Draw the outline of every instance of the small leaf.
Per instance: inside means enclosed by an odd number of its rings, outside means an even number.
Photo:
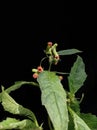
[[[91,130],[87,124],[86,125],[86,121],[85,123],[84,120],[79,117],[69,106],[68,108],[70,113],[72,117],[74,122],[74,126],[75,130]]]
[[[84,114],[86,113],[81,113],[80,116],[88,125],[91,129],[92,130],[97,130],[97,117],[96,116],[91,114],[92,113]]]
[[[41,97],[42,103],[45,107],[48,113],[54,127],[54,130],[68,130],[68,113],[67,108],[66,93],[58,77],[54,72],[44,71],[43,72],[39,74],[39,76],[37,80],[40,86],[41,92],[42,92],[42,96]]]
[[[20,130],[18,129],[27,130],[42,130],[42,128],[41,127],[37,127],[35,124],[35,122],[34,124],[31,120],[25,119],[21,121],[14,118],[11,118],[7,117],[7,119],[2,121],[1,123],[0,121],[0,130],[2,130],[6,129],[7,130],[12,129],[16,129]]]
[[[9,94],[8,96],[8,92],[7,94],[3,89],[2,96],[2,106],[4,107],[5,111],[7,111],[13,114],[15,114],[19,115],[24,116],[32,120],[34,121],[32,122],[34,122],[38,125],[36,118],[34,114],[31,110],[28,109],[23,107],[23,106],[18,104]]]
[[[66,50],[62,50],[58,51],[58,54],[61,55],[70,55],[82,52],[82,51],[75,49],[68,49]]]
[[[87,75],[85,71],[85,65],[81,57],[79,56],[78,55],[77,59],[74,64],[72,68],[71,67],[70,76],[69,74],[68,79],[70,91],[72,94],[75,94],[78,90],[84,83],[84,82],[86,79]]]

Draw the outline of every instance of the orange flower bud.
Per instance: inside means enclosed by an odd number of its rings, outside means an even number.
[[[53,43],[51,42],[49,42],[47,43],[49,47],[51,47]]]
[[[38,72],[42,72],[43,70],[44,69],[40,66],[37,67]]]
[[[38,78],[38,73],[34,73],[33,76],[34,79]]]
[[[55,57],[58,61],[60,59],[59,55],[56,55]]]

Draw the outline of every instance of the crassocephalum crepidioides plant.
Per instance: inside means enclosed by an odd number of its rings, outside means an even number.
[[[80,111],[80,101],[81,103],[83,97],[79,100],[77,99],[75,95],[76,93],[83,85],[86,79],[87,75],[85,71],[85,65],[82,58],[78,55],[76,55],[76,60],[71,68],[70,73],[53,71],[51,69],[52,65],[57,65],[57,63],[62,61],[60,60],[61,56],[66,55],[70,55],[82,52],[76,49],[70,49],[57,51],[57,47],[58,45],[57,43],[53,44],[52,42],[48,42],[46,48],[44,52],[46,55],[41,61],[39,66],[36,68],[31,69],[33,73],[32,77],[37,80],[35,82],[19,81],[15,82],[15,84],[6,89],[5,90],[3,85],[2,87],[2,91],[0,94],[0,101],[5,111],[6,111],[13,114],[14,115],[18,115],[22,116],[23,120],[19,119],[8,117],[0,122],[0,129],[5,130],[10,129],[10,130],[14,129],[33,130],[42,130],[44,129],[43,122],[39,125],[34,113],[30,110],[17,103],[9,94],[9,93],[18,89],[25,84],[26,84],[39,87],[41,91],[41,101],[45,108],[48,114],[48,126],[50,130],[97,130],[97,118],[95,115],[82,113]],[[62,84],[61,80],[63,80],[63,74],[67,75],[69,92],[65,88]],[[42,64],[44,60],[44,63],[47,59],[49,64],[48,70],[45,70],[45,68]]]

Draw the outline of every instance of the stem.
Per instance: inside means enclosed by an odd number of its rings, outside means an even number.
[[[84,97],[84,93],[82,93],[82,96],[79,103],[81,103]]]
[[[40,66],[43,66],[41,65],[43,61],[47,58],[49,57],[45,57],[41,59],[43,60],[40,61]]]
[[[50,62],[49,67],[48,71],[49,70],[50,72],[51,68],[52,62]]]
[[[56,73],[61,74],[68,74],[70,73],[60,72],[55,71]]]

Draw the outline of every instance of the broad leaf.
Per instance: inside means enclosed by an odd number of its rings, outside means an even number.
[[[75,49],[68,49],[66,50],[62,50],[58,51],[58,54],[61,55],[70,55],[82,52],[82,51]]]
[[[70,113],[72,117],[74,122],[74,126],[75,130],[91,130],[84,120],[79,117],[69,106],[68,108]]]
[[[70,91],[72,94],[75,94],[78,90],[84,83],[84,82],[86,79],[87,75],[85,71],[85,65],[81,57],[79,56],[78,55],[77,59],[74,64],[72,68],[71,67],[70,76],[69,74],[68,79]]]
[[[38,86],[38,84],[34,82],[21,81],[16,81],[18,82],[14,82],[16,83],[5,90],[8,94],[9,93],[16,90],[17,89],[19,89],[21,87],[23,87],[21,86],[26,84],[31,85]],[[1,101],[2,93],[0,93],[0,103]]]
[[[14,118],[10,118],[8,117],[7,119],[2,121],[1,123],[0,121],[0,130],[7,130],[12,129],[10,130],[14,129],[18,129],[19,130],[19,129],[26,130],[42,130],[42,128],[35,125],[36,124],[31,121],[32,120],[25,119],[21,121]]]
[[[90,114],[81,113],[80,116],[88,125],[91,129],[92,130],[97,130],[97,117],[96,116],[89,113]]]
[[[23,107],[23,106],[18,104],[9,94],[8,96],[8,93],[3,90],[2,95],[2,105],[4,108],[4,110],[10,112],[10,113],[19,115],[24,116],[30,119],[38,125],[36,118],[34,114],[31,110],[28,109]]]
[[[41,98],[42,102],[42,103],[45,107],[48,113],[54,127],[54,130],[68,130],[68,113],[67,106],[66,97],[66,93],[58,77],[54,72],[44,71],[40,73],[38,78],[37,80],[40,86],[40,87],[42,94]]]

